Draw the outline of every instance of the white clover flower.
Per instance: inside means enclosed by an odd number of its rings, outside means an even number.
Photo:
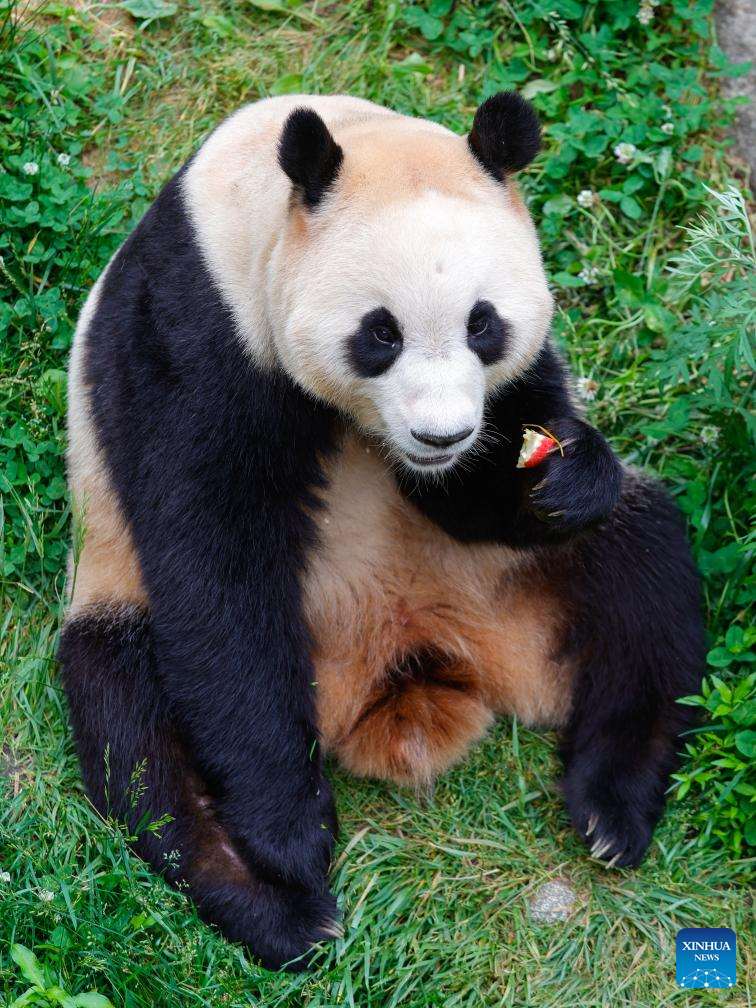
[[[46,902],[51,902],[54,898],[54,893],[49,890],[40,890],[39,895],[42,900]]]
[[[672,134],[674,131],[674,124],[671,122],[666,122],[661,125],[661,130],[666,134]]]
[[[706,425],[701,428],[700,437],[702,442],[707,445],[712,445],[716,443],[719,437],[720,429],[713,425]]]
[[[654,14],[653,6],[651,4],[643,2],[641,5],[637,14],[638,21],[643,25],[648,25],[653,20]]]
[[[595,266],[591,265],[587,265],[577,274],[585,283],[590,284],[595,283],[598,279],[600,275],[600,270]]]
[[[581,399],[588,400],[594,400],[599,387],[598,383],[593,379],[589,377],[582,377],[577,379],[576,386],[578,395]]]
[[[11,874],[7,871],[0,871],[0,881],[7,883],[11,882]]]
[[[613,152],[616,158],[620,164],[628,164],[633,161],[638,150],[634,144],[626,142],[621,142],[614,147]]]
[[[23,173],[29,176],[33,176],[37,174],[39,170],[39,164],[33,161],[29,161],[23,164]]]
[[[68,166],[70,163],[70,155],[66,153],[59,153],[57,157],[58,164],[64,167]]]
[[[590,189],[583,189],[577,194],[576,201],[581,207],[588,208],[599,202],[599,196]]]

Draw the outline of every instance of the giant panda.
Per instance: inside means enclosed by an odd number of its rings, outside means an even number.
[[[500,93],[479,106],[468,136],[348,96],[287,96],[260,100],[225,120],[166,186],[92,289],[77,325],[70,367],[68,469],[77,524],[59,658],[85,784],[97,809],[128,822],[138,854],[194,898],[201,915],[271,968],[300,968],[312,958],[313,945],[338,933],[338,913],[327,880],[337,818],[323,762],[327,753],[354,774],[422,788],[463,755],[501,713],[562,730],[563,794],[574,827],[609,866],[639,863],[659,817],[687,710],[675,700],[696,690],[704,662],[698,583],[676,508],[653,481],[621,464],[603,437],[582,418],[564,365],[548,336],[552,304],[533,223],[513,180],[540,148],[539,124],[531,107],[515,93]],[[515,467],[525,426],[550,430],[563,448],[532,469]],[[144,827],[169,816],[161,831]]]

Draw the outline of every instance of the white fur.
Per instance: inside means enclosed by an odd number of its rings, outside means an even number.
[[[486,394],[525,371],[543,345],[552,310],[535,231],[526,211],[515,203],[507,187],[488,178],[476,164],[464,141],[435,124],[403,117],[358,99],[295,96],[266,100],[241,110],[211,136],[187,172],[184,190],[206,263],[233,311],[244,344],[260,366],[279,364],[306,390],[344,410],[363,430],[381,437],[394,456],[422,473],[450,467],[480,434]],[[291,184],[276,162],[277,144],[285,119],[293,108],[312,107],[322,116],[345,152],[343,171],[331,193],[314,213],[291,205]],[[379,378],[359,379],[348,364],[348,345],[365,312],[385,306],[397,318],[404,336],[404,350],[391,368]],[[504,359],[486,368],[466,344],[466,322],[477,300],[489,300],[512,329]],[[419,186],[412,161],[413,148],[427,147],[429,136],[448,161],[449,189]],[[470,426],[474,433],[452,449],[449,461],[420,468],[407,455],[434,457],[440,450],[421,446],[411,435],[413,429],[448,435]],[[407,156],[402,166],[381,155],[381,145],[392,142]],[[375,152],[375,167],[364,157],[365,147]]]
[[[270,323],[266,311],[266,275],[274,245],[281,235],[287,217],[291,183],[277,164],[277,149],[284,121],[294,109],[305,106],[314,109],[332,126],[338,121],[368,115],[391,115],[390,111],[367,101],[346,96],[301,96],[293,95],[265,99],[242,108],[225,121],[211,134],[189,166],[183,185],[187,206],[207,266],[233,312],[243,341],[257,363],[270,367],[276,363],[272,349]]]

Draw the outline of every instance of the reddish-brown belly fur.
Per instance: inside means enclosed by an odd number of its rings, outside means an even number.
[[[309,567],[304,587],[309,621],[314,639],[319,718],[325,747],[355,773],[421,785],[463,755],[470,743],[483,734],[497,712],[514,712],[528,724],[559,724],[569,708],[570,671],[558,661],[560,618],[558,600],[549,595],[535,560],[500,546],[471,546],[457,543],[433,525],[402,498],[376,450],[352,435],[332,465],[325,507],[318,517],[321,541]]]

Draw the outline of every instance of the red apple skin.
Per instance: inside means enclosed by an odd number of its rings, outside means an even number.
[[[557,442],[552,438],[546,435],[538,435],[538,441],[530,455],[524,460],[518,460],[518,468],[531,468],[539,465],[550,452],[557,446]]]

